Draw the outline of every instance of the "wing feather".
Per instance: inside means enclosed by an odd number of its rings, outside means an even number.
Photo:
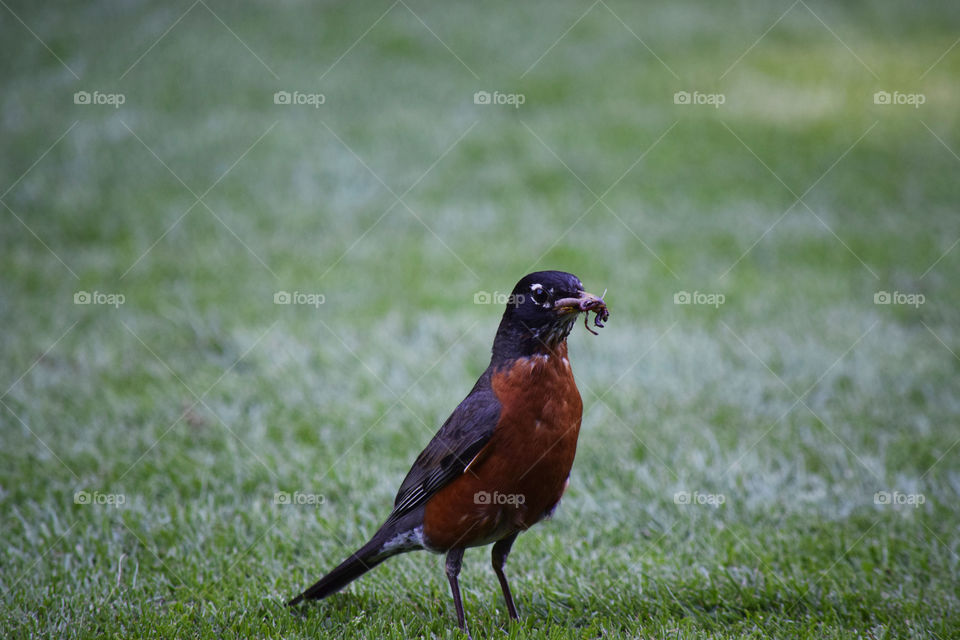
[[[500,417],[501,406],[490,385],[489,369],[479,380],[471,392],[451,415],[417,458],[400,487],[390,519],[396,519],[427,502],[435,493],[461,474],[490,439]]]

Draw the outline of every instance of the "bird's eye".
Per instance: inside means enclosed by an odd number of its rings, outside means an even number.
[[[531,291],[533,299],[537,304],[542,305],[548,301],[549,295],[547,291],[543,289],[542,285],[536,284],[531,287]]]

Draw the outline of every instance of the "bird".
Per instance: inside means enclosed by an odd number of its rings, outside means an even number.
[[[581,312],[589,332],[589,312],[594,312],[594,325],[601,328],[610,315],[603,297],[586,292],[579,278],[563,271],[540,271],[523,276],[506,299],[506,307],[494,339],[489,366],[416,459],[397,492],[392,512],[364,546],[286,604],[293,607],[304,601],[327,598],[389,558],[409,551],[424,550],[446,554],[445,567],[460,630],[467,631],[458,578],[466,548],[492,544],[491,559],[511,620],[519,617],[504,570],[509,552],[519,534],[554,513],[568,485],[582,418],[582,402],[568,359],[567,338]]]

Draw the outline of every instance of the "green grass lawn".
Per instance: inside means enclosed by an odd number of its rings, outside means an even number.
[[[960,285],[960,44],[960,7],[953,3],[850,2],[440,3],[175,2],[47,4],[0,2],[0,323],[0,627],[3,637],[367,638],[459,637],[441,557],[419,552],[394,559],[326,601],[291,612],[282,604],[363,543],[385,516],[409,464],[484,369],[502,308],[473,302],[477,292],[506,292],[529,270],[553,268],[575,272],[594,293],[607,289],[612,318],[598,337],[576,327],[569,348],[586,410],[571,485],[555,518],[520,536],[507,567],[522,620],[510,625],[486,548],[468,551],[461,580],[472,637],[817,638],[960,637]],[[478,91],[522,95],[522,105],[474,103]],[[273,304],[281,291],[315,296],[323,304]],[[674,304],[679,292],[714,297],[720,304]],[[275,104],[275,91],[297,97],[322,104]],[[722,104],[676,104],[676,92]],[[876,91],[897,100],[924,104],[875,104]],[[874,304],[879,292],[897,293],[894,304]],[[96,293],[95,304],[74,304],[79,292]],[[280,491],[312,504],[282,504]]]

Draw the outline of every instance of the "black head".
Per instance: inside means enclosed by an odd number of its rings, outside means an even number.
[[[586,292],[579,278],[569,273],[558,271],[540,271],[528,275],[521,279],[514,288],[501,321],[493,349],[494,360],[503,360],[551,351],[565,341],[580,313],[594,311],[605,317],[607,313],[602,298]]]

